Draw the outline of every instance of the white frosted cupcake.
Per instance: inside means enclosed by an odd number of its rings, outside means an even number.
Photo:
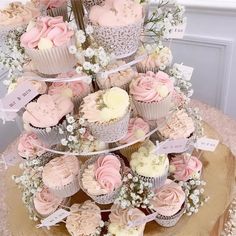
[[[124,90],[117,87],[112,88],[107,90],[99,91],[95,93],[90,94],[83,99],[83,103],[80,108],[81,117],[85,119],[87,126],[91,133],[95,138],[104,142],[109,143],[115,142],[119,140],[124,137],[127,132],[128,128],[128,124],[130,115],[130,101],[128,93]]]
[[[171,108],[172,93],[174,89],[174,85],[172,80],[170,78],[166,73],[160,71],[156,74],[150,71],[145,74],[139,74],[139,76],[131,82],[130,87],[130,94],[132,95],[132,99],[135,106],[139,115],[144,118],[148,120],[156,120],[160,118],[165,117],[169,112]]]
[[[123,209],[121,208],[117,205],[113,205],[111,209],[111,212],[109,216],[110,223],[108,226],[108,233],[112,235],[113,236],[143,236],[144,231],[145,227],[145,224],[141,224],[140,226],[129,226],[130,223],[134,222],[139,219],[145,217],[145,215],[142,211],[137,208],[131,208]]]
[[[26,32],[21,37],[21,46],[25,48],[26,54],[29,56],[38,72],[44,74],[48,75],[52,75],[69,72],[76,64],[77,60],[74,55],[70,54],[68,47],[73,43],[74,39],[74,31],[69,29],[68,23],[64,22],[62,16],[54,17],[49,17],[47,16],[38,18],[36,22],[29,24]]]
[[[138,151],[132,154],[131,157],[130,165],[131,169],[141,177],[145,182],[152,183],[153,188],[156,189],[163,185],[165,181],[167,178],[169,167],[169,161],[167,156],[163,154],[162,155],[156,154],[155,153],[156,146],[150,141],[148,141],[138,149]]]
[[[42,178],[43,182],[56,196],[64,198],[69,197],[73,195],[78,192],[80,188],[79,183],[79,176],[80,168],[78,159],[74,156],[60,156],[62,157],[57,157],[52,160],[44,166],[42,174]]]

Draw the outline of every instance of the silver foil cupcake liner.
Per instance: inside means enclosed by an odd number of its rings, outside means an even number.
[[[97,5],[102,5],[105,0],[84,0],[83,3],[87,11],[89,11],[90,10],[92,6]]]
[[[138,64],[137,63],[136,68],[138,73],[145,73],[149,71],[151,71],[155,73],[156,73],[160,70],[159,69],[158,67],[149,67]]]
[[[82,177],[85,170],[86,169],[87,169],[89,165],[94,163],[99,157],[104,156],[109,154],[108,152],[107,154],[99,155],[91,158],[85,162],[81,169],[80,174],[80,178],[79,178],[81,190],[86,193],[89,197],[95,201],[96,203],[104,205],[113,203],[117,197],[120,191],[122,185],[111,193],[110,194],[98,195],[93,195],[89,194],[85,188],[83,186],[82,181]],[[125,170],[125,164],[123,160],[117,155],[111,154],[118,158],[121,164],[121,175],[123,179],[124,168]]]
[[[63,6],[55,8],[48,9],[46,12],[48,13],[46,14],[52,17],[63,16],[63,20],[66,21],[68,21],[68,13],[67,4],[66,2]]]
[[[146,102],[136,101],[134,98],[132,99],[135,106],[138,114],[142,117],[147,120],[156,120],[160,118],[164,117],[168,115],[171,109],[172,105],[171,100],[172,102],[172,93],[170,93],[167,97],[158,102],[149,102],[151,103]]]

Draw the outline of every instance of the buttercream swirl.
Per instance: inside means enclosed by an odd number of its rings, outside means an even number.
[[[190,179],[195,177],[199,177],[200,173],[202,169],[202,164],[200,160],[197,157],[189,155],[190,154],[185,154],[181,155],[178,155],[172,158],[170,163],[174,168],[174,178],[179,181],[186,181]]]
[[[167,179],[165,184],[163,186],[156,190],[154,199],[150,201],[155,211],[159,214],[165,216],[172,216],[176,214],[181,208],[183,204],[185,201],[185,194],[181,187],[176,183],[168,179]]]
[[[36,194],[33,200],[34,204],[34,207],[39,214],[45,216],[49,215],[56,211],[59,206],[63,200],[63,199],[56,196],[46,187],[43,187],[42,191],[36,193]]]
[[[98,206],[94,203],[90,201],[86,201],[81,205],[75,204],[71,206],[71,210],[72,214],[69,215],[66,220],[66,227],[69,233],[74,236],[86,236],[95,235],[96,232],[99,227],[101,220],[102,220],[100,210]]]
[[[68,2],[66,1],[68,0],[37,0],[39,1],[39,5],[40,4],[45,7],[47,8],[45,9],[57,8],[61,7]]]
[[[32,102],[30,103],[26,106],[26,110],[23,115],[23,119],[26,124],[30,124],[36,127],[41,128],[45,128],[57,125],[62,118],[66,115],[73,111],[74,106],[70,99],[66,97],[64,97],[60,95],[41,95],[36,102]]]
[[[128,131],[125,137],[120,140],[119,139],[119,143],[124,144],[130,143],[135,141],[143,137],[148,133],[150,129],[149,124],[142,119],[137,117],[138,118],[131,118],[129,122]]]
[[[133,80],[130,85],[130,93],[133,97],[135,100],[143,102],[158,102],[165,98],[166,97],[171,93],[173,92],[174,87],[173,82],[166,73],[160,71],[156,74],[150,71],[145,74],[139,74],[139,77]]]
[[[57,157],[53,159],[43,167],[42,179],[45,185],[50,188],[61,187],[72,182],[76,178],[78,177],[79,171],[79,163],[77,157],[73,156],[60,156],[62,157]]]
[[[47,48],[56,47],[64,45],[69,42],[74,34],[74,31],[69,29],[68,24],[69,23],[64,22],[62,16],[54,17],[45,16],[37,19],[34,26],[32,27],[25,33],[21,36],[21,46],[28,48],[35,49],[39,48],[39,45],[45,43],[46,41],[47,47]]]

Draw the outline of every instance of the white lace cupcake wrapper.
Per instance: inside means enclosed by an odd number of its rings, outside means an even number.
[[[48,9],[47,11],[47,15],[54,17],[61,16],[63,16],[63,20],[66,21],[68,21],[68,15],[67,4],[66,2],[63,6],[56,8]]]
[[[163,117],[167,116],[172,106],[172,102],[171,104],[172,98],[172,94],[171,92],[168,96],[159,102],[152,102],[148,103],[146,102],[136,101],[134,98],[132,99],[135,106],[138,114],[142,117],[147,120],[156,120]]]

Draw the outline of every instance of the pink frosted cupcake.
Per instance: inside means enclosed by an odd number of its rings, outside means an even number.
[[[183,153],[185,154],[178,155],[174,157],[172,157],[170,163],[174,179],[178,181],[187,181],[194,178],[199,178],[201,174],[202,167],[202,163],[201,162],[198,158],[187,153]]]
[[[25,48],[26,54],[31,58],[34,65],[38,72],[44,74],[48,75],[52,75],[69,72],[76,64],[77,60],[74,55],[70,54],[68,48],[72,43],[74,39],[74,31],[69,29],[68,23],[64,22],[62,16],[56,17],[49,17],[47,16],[38,18],[34,25],[29,25],[26,32],[21,37],[21,46]]]
[[[100,204],[108,204],[113,203],[119,192],[120,188],[122,184],[122,180],[124,165],[123,161],[117,156],[113,154],[106,154],[97,157],[92,158],[85,162],[84,166],[81,171],[80,182],[81,187],[84,192],[88,195],[96,202]]]
[[[133,54],[138,50],[139,40],[141,33],[144,20],[143,15],[143,9],[141,4],[137,2],[130,0],[106,0],[102,6],[93,6],[90,11],[89,15],[89,19],[92,24],[94,31],[93,35],[96,42],[103,47],[107,52],[114,53],[117,58],[124,58],[129,56]]]
[[[128,131],[125,137],[120,140],[119,140],[118,144],[121,145],[128,144],[134,142],[139,139],[140,139],[146,135],[150,130],[149,124],[142,119],[137,117],[135,118],[131,118],[129,122]],[[129,159],[131,158],[132,153],[136,152],[143,143],[142,141],[137,143],[136,143],[120,150],[120,153]]]
[[[162,117],[164,117],[169,113],[171,106],[172,93],[174,88],[173,82],[166,73],[160,71],[156,74],[150,71],[145,74],[139,74],[139,77],[133,80],[130,85],[130,94],[132,95],[132,99],[139,115],[148,120],[156,120]]]
[[[43,187],[42,191],[36,193],[33,199],[33,206],[36,213],[40,218],[45,218],[52,214],[53,213],[59,208],[62,207],[59,205],[66,205],[64,204],[68,203],[68,199],[64,199],[60,197],[55,196],[47,187]]]
[[[162,226],[167,227],[171,227],[177,224],[177,223],[181,217],[184,213],[186,207],[185,202],[186,197],[184,192],[180,186],[176,183],[168,179],[165,184],[160,189],[156,190],[155,195],[152,201],[151,202],[154,211],[158,213],[157,217],[156,218],[156,222]]]
[[[134,227],[128,225],[131,223],[135,221],[145,217],[145,215],[142,211],[137,208],[131,208],[123,209],[121,208],[117,205],[113,205],[111,209],[111,212],[109,216],[110,223],[108,226],[108,233],[114,236],[126,235],[139,236],[143,236],[144,231],[146,223]]]
[[[35,102],[31,102],[26,106],[26,110],[23,114],[23,122],[24,120],[26,130],[30,130],[37,134],[40,139],[46,143],[52,144],[56,144],[60,143],[61,139],[64,138],[64,133],[63,135],[59,133],[59,128],[64,128],[64,121],[66,115],[73,111],[74,106],[70,99],[59,95],[41,95]]]
[[[62,198],[69,197],[73,195],[78,192],[80,188],[79,183],[79,176],[80,168],[78,159],[74,156],[60,156],[62,157],[57,157],[52,160],[44,166],[42,174],[42,179],[44,184],[57,196]]]

